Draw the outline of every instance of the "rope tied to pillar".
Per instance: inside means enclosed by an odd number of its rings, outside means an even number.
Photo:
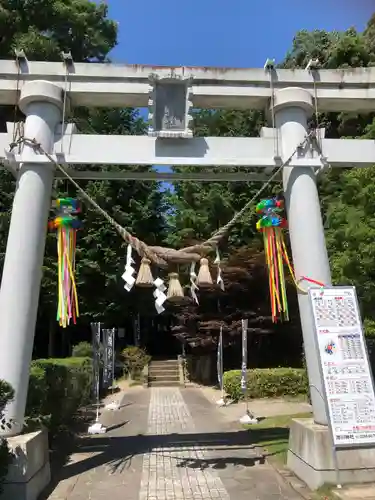
[[[61,128],[61,139],[60,150],[62,154],[64,151],[64,140],[65,126],[67,102],[68,94],[69,72],[69,67],[68,62],[65,58],[64,62],[66,71],[65,72],[64,82],[63,99],[62,121]]]
[[[275,109],[275,92],[273,78],[273,68],[268,66],[267,70],[269,75],[270,88],[271,94],[271,115],[272,125],[274,136],[273,135],[274,145],[274,155],[275,157],[279,157],[279,140],[278,129],[276,128]]]
[[[16,60],[15,60],[17,67],[16,90],[16,96],[14,109],[13,116],[13,124],[12,141],[13,143],[17,141],[17,140],[21,135],[21,128],[20,123],[17,119],[18,107],[20,95],[20,83],[21,67],[20,58],[17,52],[16,53]]]

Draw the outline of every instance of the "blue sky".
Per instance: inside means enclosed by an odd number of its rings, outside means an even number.
[[[119,44],[111,55],[113,62],[124,62],[132,64],[212,66],[247,67],[262,67],[267,58],[275,58],[279,62],[290,47],[295,33],[300,29],[312,29],[341,30],[354,26],[361,31],[375,9],[375,0],[192,0],[188,2],[180,0],[108,0],[111,18],[119,22]]]

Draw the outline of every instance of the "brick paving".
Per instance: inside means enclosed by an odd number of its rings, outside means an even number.
[[[173,388],[138,389],[126,394],[125,401],[131,399],[133,403],[114,413],[106,412],[102,416],[104,425],[112,425],[113,429],[104,435],[84,438],[68,464],[60,472],[56,487],[47,498],[51,500],[102,500],[110,496],[110,500],[261,500],[286,499],[295,500],[300,497],[284,483],[281,477],[267,464],[259,464],[259,454],[250,441],[252,433],[236,428],[221,417],[216,407],[209,402],[198,389],[181,389]]]
[[[139,500],[197,500],[214,499],[231,500],[218,474],[209,469],[191,468],[181,465],[205,460],[204,448],[198,444],[187,444],[180,446],[156,447],[144,456]],[[192,434],[196,432],[192,417],[180,391],[172,388],[156,388],[152,390],[149,413],[147,434],[151,435]]]

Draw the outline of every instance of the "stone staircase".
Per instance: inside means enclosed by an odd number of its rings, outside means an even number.
[[[177,358],[176,360],[155,360],[151,361],[148,371],[148,387],[163,387],[180,386],[179,366]]]

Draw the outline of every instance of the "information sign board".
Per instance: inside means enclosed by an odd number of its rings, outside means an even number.
[[[355,288],[351,287],[330,287],[328,288],[310,288],[309,293],[315,325],[316,343],[319,355],[327,407],[335,447],[346,446],[367,445],[375,443],[375,401],[373,380],[367,352]]]

